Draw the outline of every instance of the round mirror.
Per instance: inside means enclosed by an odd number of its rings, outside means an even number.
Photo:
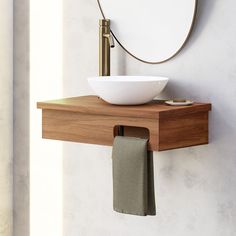
[[[147,63],[156,64],[164,62],[176,56],[186,43],[190,35],[195,20],[197,5],[197,0],[97,0],[104,19],[111,19],[111,30],[114,37],[123,48],[126,51],[132,56],[139,60]]]

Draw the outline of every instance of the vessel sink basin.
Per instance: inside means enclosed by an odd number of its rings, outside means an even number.
[[[87,79],[89,84],[96,94],[96,95],[100,97],[105,101],[111,104],[118,105],[135,105],[144,104],[149,102],[159,94],[165,87],[169,79],[165,77],[151,76],[101,76],[97,77],[91,77]]]

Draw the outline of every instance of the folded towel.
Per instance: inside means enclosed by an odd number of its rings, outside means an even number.
[[[147,144],[148,140],[139,138],[117,136],[114,140],[112,155],[113,165],[113,207],[115,211],[122,213],[144,216],[149,215],[156,215],[154,187],[153,158],[152,153],[147,151]]]

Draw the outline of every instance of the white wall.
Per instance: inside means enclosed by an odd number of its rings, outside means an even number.
[[[13,122],[12,118],[13,114],[13,47],[13,2],[10,0],[1,0],[0,3],[0,236],[12,236],[12,196],[13,198],[12,190],[13,190],[12,180],[13,168],[12,170],[13,128]]]
[[[141,236],[145,235],[152,236],[156,235],[165,236],[231,236],[236,234],[236,171],[236,143],[236,46],[235,42],[236,34],[236,27],[235,12],[236,4],[235,0],[199,0],[199,9],[197,23],[191,38],[184,50],[175,59],[160,65],[149,65],[138,62],[126,55],[117,47],[112,52],[113,74],[146,75],[164,75],[172,78],[163,96],[170,97],[184,97],[202,101],[210,101],[214,105],[210,117],[210,144],[208,145],[163,152],[155,154],[155,177],[157,212],[156,217],[139,217],[119,214],[112,211],[112,187],[111,148],[109,147],[71,143],[64,143],[64,236],[103,236],[107,235],[118,236],[130,235]],[[100,16],[95,0],[65,0],[64,5],[64,96],[75,96],[92,93],[86,81],[87,76],[98,74],[98,20]]]
[[[30,0],[30,236],[62,236],[62,144],[58,141],[42,139],[42,126],[41,111],[35,107],[38,101],[48,100],[62,97],[62,66],[61,62],[62,50],[62,0]]]

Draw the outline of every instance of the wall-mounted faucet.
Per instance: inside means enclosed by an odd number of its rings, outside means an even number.
[[[110,76],[110,48],[113,48],[114,46],[114,40],[110,30],[110,20],[106,19],[102,19],[100,20],[99,21],[99,76]]]

